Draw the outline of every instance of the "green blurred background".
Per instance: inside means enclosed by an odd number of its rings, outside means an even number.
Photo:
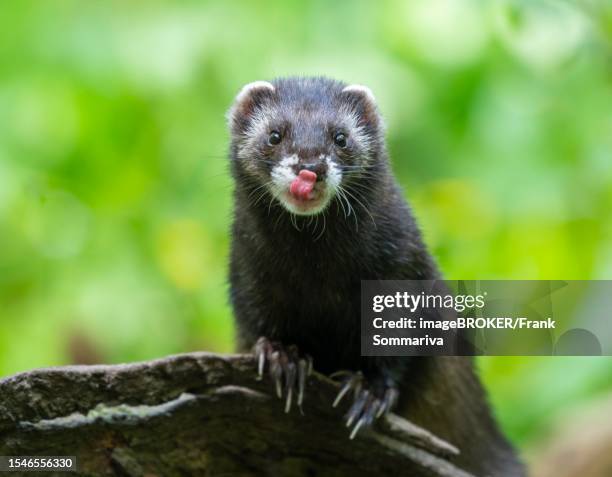
[[[388,123],[388,140],[394,167],[448,279],[612,279],[612,6],[610,2],[433,0],[349,2],[314,1],[150,2],[4,1],[0,13],[0,376],[36,367],[65,364],[141,360],[192,350],[231,351],[233,330],[227,299],[226,269],[232,185],[227,170],[227,134],[224,115],[238,89],[247,82],[292,74],[322,74],[372,87]],[[526,450],[569,408],[612,391],[612,358],[484,358],[479,363],[499,417],[513,440]]]

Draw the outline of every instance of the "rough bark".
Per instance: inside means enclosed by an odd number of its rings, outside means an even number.
[[[35,370],[0,380],[0,455],[77,455],[78,475],[97,476],[352,476],[394,475],[456,477],[470,476],[452,464],[452,456],[458,452],[456,448],[397,416],[389,415],[372,430],[362,432],[352,442],[342,422],[343,409],[333,409],[330,404],[337,392],[337,384],[315,373],[309,378],[302,412],[295,407],[286,415],[283,404],[273,395],[271,382],[257,380],[253,357],[241,355],[224,356],[205,353],[190,353],[142,363],[102,366],[73,366]]]

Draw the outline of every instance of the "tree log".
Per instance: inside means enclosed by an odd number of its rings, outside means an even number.
[[[392,413],[378,421],[375,427],[360,433],[352,441],[342,419],[345,409],[334,409],[331,405],[339,386],[316,372],[309,378],[302,410],[295,407],[287,415],[269,380],[257,381],[253,356],[189,353],[141,363],[114,365],[74,366],[40,369],[11,376],[0,381],[0,455],[60,455],[77,457],[78,475],[91,476],[348,476],[355,477],[385,475],[420,477],[471,477],[452,464],[452,457],[459,452],[455,447]]]

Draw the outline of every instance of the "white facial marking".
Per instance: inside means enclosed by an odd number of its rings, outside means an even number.
[[[331,159],[329,155],[325,159],[328,167],[327,174],[327,183],[332,192],[335,193],[341,183],[342,175],[340,170],[335,163]]]
[[[362,119],[352,109],[347,107],[344,111],[344,114],[349,121],[349,133],[354,140],[363,147],[363,156],[367,157],[372,151],[374,144],[371,134],[367,132],[362,123]],[[342,91],[345,92],[358,94],[364,96],[367,102],[371,103],[372,107],[376,108],[376,100],[371,90],[366,86],[358,84],[354,84],[345,87]],[[379,133],[384,135],[384,125],[379,118]]]
[[[291,166],[296,165],[299,161],[297,154],[294,154],[285,158],[284,158],[280,161],[280,165],[287,166]]]
[[[273,168],[271,173],[273,192],[276,190],[283,192],[289,189],[292,181],[297,177],[292,166],[296,165],[299,160],[298,156],[295,154],[284,158]]]
[[[247,128],[240,134],[241,146],[238,150],[238,155],[241,159],[248,160],[256,153],[258,140],[263,136],[268,134],[270,126],[269,119],[272,113],[266,108],[264,107],[257,110],[251,119]]]
[[[342,113],[346,120],[345,126],[346,126],[348,135],[358,146],[361,151],[361,160],[366,161],[371,153],[374,145],[373,141],[365,126],[361,122],[359,115],[347,107]]]
[[[327,165],[327,177],[325,181],[318,182],[315,186],[315,194],[319,194],[308,207],[304,207],[304,204],[298,204],[293,201],[289,195],[289,191],[291,184],[297,177],[293,167],[299,163],[299,157],[295,154],[284,158],[272,169],[270,189],[275,198],[289,211],[298,215],[314,215],[319,213],[325,209],[335,194],[340,184],[342,176],[340,170],[337,165],[333,162],[329,156],[321,155],[320,159],[325,161]]]

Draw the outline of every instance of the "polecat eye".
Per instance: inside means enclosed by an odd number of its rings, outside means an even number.
[[[278,145],[281,141],[282,138],[280,133],[277,131],[272,131],[269,136],[268,141],[269,145]]]
[[[345,148],[347,144],[347,139],[345,134],[343,133],[337,133],[334,137],[334,142],[337,146],[341,148]]]

